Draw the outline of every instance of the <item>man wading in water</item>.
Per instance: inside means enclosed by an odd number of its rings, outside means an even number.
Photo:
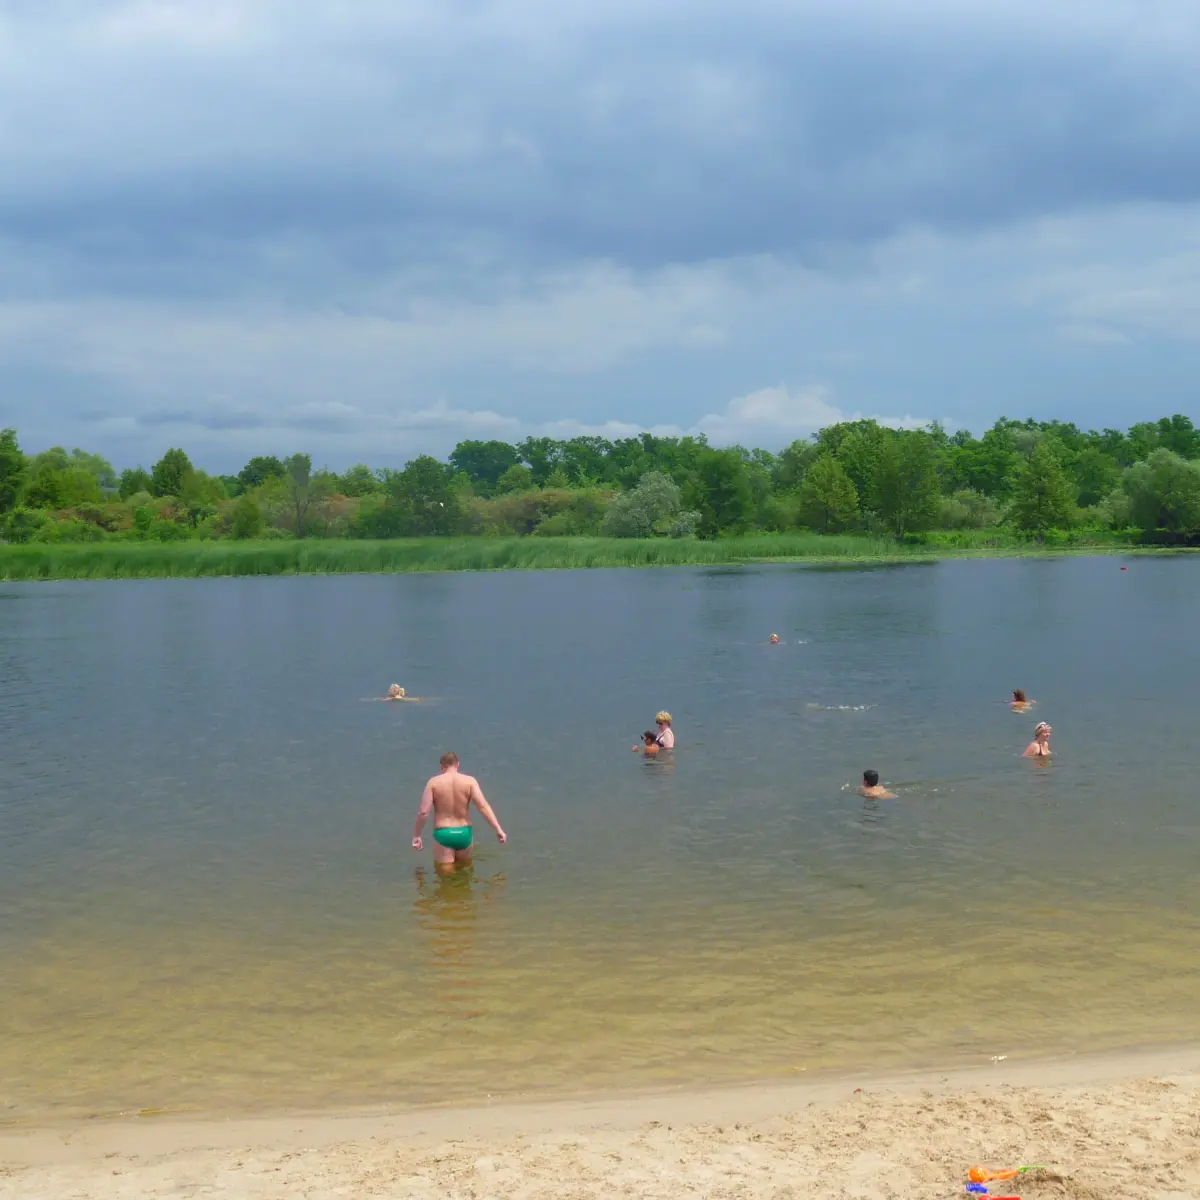
[[[495,831],[500,843],[505,845],[507,837],[474,777],[460,773],[458,756],[453,752],[447,752],[440,757],[441,773],[428,781],[424,790],[415,824],[412,845],[418,851],[423,849],[422,830],[432,810],[434,814],[434,866],[440,871],[470,862],[473,832],[469,817],[469,808],[472,802]]]

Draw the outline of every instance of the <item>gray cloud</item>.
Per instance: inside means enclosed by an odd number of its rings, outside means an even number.
[[[217,295],[264,291],[306,301],[400,272],[412,286],[423,262],[437,261],[425,288],[485,272],[497,285],[528,263],[601,257],[635,267],[771,254],[828,265],[842,247],[875,241],[916,223],[953,231],[1114,202],[1200,197],[1200,133],[1190,117],[1200,100],[1196,14],[1191,0],[1047,5],[849,2],[835,10],[822,3],[608,4],[601,14],[557,3],[433,3],[336,5],[330,0],[155,5],[101,1],[18,8],[8,16],[0,102],[24,116],[1,144],[0,230],[42,253],[43,284],[112,292]]]

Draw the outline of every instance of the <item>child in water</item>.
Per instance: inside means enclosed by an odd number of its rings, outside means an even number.
[[[646,756],[655,756],[659,753],[660,747],[656,734],[651,731],[646,731],[642,736],[642,745],[636,745],[632,748],[634,753],[640,750]]]
[[[1035,727],[1034,739],[1026,749],[1023,756],[1031,758],[1047,758],[1051,756],[1050,739],[1052,728],[1047,722],[1041,722]]]
[[[1015,689],[1012,694],[1012,699],[1010,702],[1010,708],[1013,712],[1020,713],[1027,712],[1036,702],[1027,699],[1024,691],[1020,689]]]
[[[386,696],[381,699],[388,701],[411,702],[420,702],[420,698],[407,696],[404,688],[397,684],[392,684],[389,688]]]
[[[871,768],[863,772],[863,782],[859,790],[864,797],[876,799],[885,799],[896,798],[894,794],[879,783],[879,773]]]

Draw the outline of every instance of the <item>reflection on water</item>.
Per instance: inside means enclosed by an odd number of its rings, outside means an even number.
[[[1197,560],[1141,561],[1121,578],[1112,559],[954,563],[869,572],[768,569],[66,585],[7,589],[0,597],[0,963],[0,1112],[9,1120],[151,1108],[219,1110],[462,1100],[640,1084],[729,1081],[846,1066],[891,1067],[1188,1040],[1200,1024],[1200,884],[1194,871],[1200,831],[1190,751],[1198,710],[1193,620]],[[420,787],[451,747],[478,776],[511,837],[503,849],[482,829],[472,867],[444,877],[407,846]],[[1034,723],[1001,703],[1015,685],[1028,688],[1056,730],[1052,764],[1021,759]],[[661,707],[673,711],[679,747],[655,760],[628,747]],[[393,680],[438,705],[361,704]],[[898,798],[867,800],[855,791],[864,768],[877,768]],[[648,646],[642,633],[667,617],[667,636]],[[796,646],[766,646],[771,629]]]

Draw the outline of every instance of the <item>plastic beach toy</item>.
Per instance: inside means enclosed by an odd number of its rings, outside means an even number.
[[[968,1176],[969,1180],[975,1183],[983,1184],[991,1182],[1005,1181],[1013,1179],[1019,1175],[1030,1171],[1045,1170],[1045,1167],[1038,1165],[1031,1165],[1017,1168],[998,1171],[991,1171],[984,1167],[974,1166],[969,1169]],[[1001,1200],[997,1196],[994,1200]]]

